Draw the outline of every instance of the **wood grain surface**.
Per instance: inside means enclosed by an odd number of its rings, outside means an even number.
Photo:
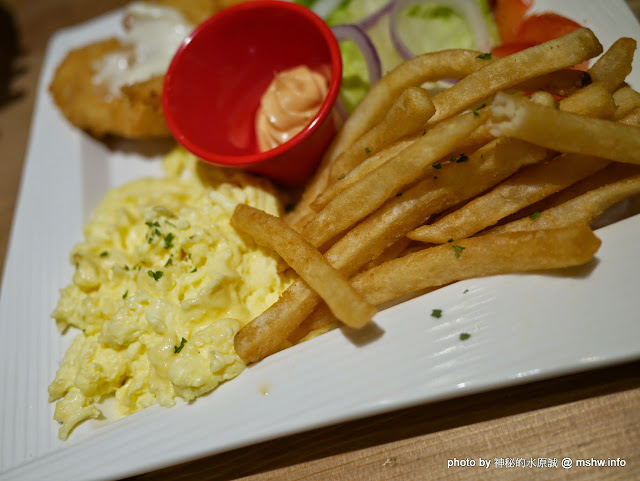
[[[529,480],[640,480],[640,361],[623,365],[421,406],[275,440],[131,478],[139,481],[210,480],[412,480],[416,479],[443,480],[490,479]],[[49,37],[60,28],[82,22],[129,2],[125,0],[0,0],[0,266],[3,266],[28,137],[38,77]],[[532,460],[563,459],[623,459],[625,467],[587,467],[567,469],[548,467],[493,467],[496,459]],[[480,458],[492,460],[490,471],[479,467],[447,467],[447,461]],[[636,15],[640,16],[640,0],[627,0]]]

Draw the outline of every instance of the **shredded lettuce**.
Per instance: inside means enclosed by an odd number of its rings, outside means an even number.
[[[340,99],[345,109],[348,113],[352,112],[366,94],[370,88],[366,63],[362,54],[358,46],[353,41],[344,41],[339,45],[343,63],[343,75],[340,93]]]
[[[424,3],[409,7],[399,15],[397,28],[406,44],[417,54],[452,48],[476,48],[471,32],[463,18],[450,8],[432,3]],[[340,43],[343,65],[343,83],[340,94],[342,102],[348,112],[352,111],[362,99],[369,89],[368,75],[364,57],[354,42],[346,41]],[[328,25],[349,24],[358,22],[384,7],[390,0],[344,0],[324,18]],[[383,74],[393,69],[403,61],[393,45],[389,32],[389,21],[387,15],[367,31],[376,48],[381,61]],[[486,20],[491,40],[494,45],[499,44],[499,37],[488,0],[475,0]],[[317,8],[318,4],[328,0],[294,0],[299,3]]]
[[[406,44],[416,53],[421,53],[438,50],[455,48],[476,49],[472,34],[462,16],[447,7],[431,3],[425,3],[412,6],[407,9],[399,16],[397,28]],[[475,0],[485,19],[491,40],[494,45],[499,44],[499,37],[497,29],[492,17],[490,8],[486,0]]]
[[[331,12],[325,19],[329,25],[345,24],[349,24],[357,22],[365,18],[379,10],[389,3],[389,0],[343,0],[336,9]]]
[[[318,1],[316,0],[295,0],[294,4],[295,3],[297,3],[308,8],[310,8]]]

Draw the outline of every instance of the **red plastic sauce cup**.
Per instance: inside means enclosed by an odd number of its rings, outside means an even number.
[[[197,27],[179,48],[170,65],[164,80],[163,97],[164,114],[170,129],[177,141],[199,158],[220,166],[242,169],[266,176],[279,183],[292,186],[302,185],[312,174],[336,130],[333,107],[339,91],[342,74],[341,57],[336,39],[324,21],[310,10],[297,4],[278,0],[257,0],[237,5],[221,11]],[[301,132],[285,143],[269,151],[259,152],[255,132],[255,116],[262,96],[277,73],[303,64],[325,75],[329,82],[328,94],[316,116]]]

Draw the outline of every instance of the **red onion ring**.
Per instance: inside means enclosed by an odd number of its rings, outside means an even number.
[[[491,49],[491,42],[485,19],[483,17],[482,13],[474,0],[393,0],[390,15],[390,21],[389,25],[391,38],[396,48],[402,57],[406,60],[415,57],[415,54],[401,38],[397,26],[398,17],[402,11],[413,5],[432,2],[450,8],[462,16],[466,21],[472,33],[477,50],[488,53]]]
[[[353,24],[347,25],[336,25],[331,28],[335,36],[338,41],[349,40],[353,41],[358,47],[362,53],[366,62],[369,84],[372,87],[382,76],[381,62],[375,47],[367,34],[359,25]],[[346,110],[338,98],[337,105],[337,109],[341,114],[346,113]]]
[[[355,23],[365,31],[372,27],[386,15],[390,12],[393,6],[393,2],[390,1],[383,7],[361,20]]]
[[[346,109],[339,96],[338,97],[335,103],[334,108],[339,118],[343,121],[347,119],[349,115]]]
[[[367,67],[370,86],[376,83],[381,77],[381,65],[380,60],[374,45],[369,37],[363,29],[359,26],[354,24],[348,25],[337,25],[332,27],[333,33],[338,41],[351,40],[356,44],[363,54]]]

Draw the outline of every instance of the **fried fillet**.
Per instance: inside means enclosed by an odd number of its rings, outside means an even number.
[[[127,48],[117,39],[113,38],[96,42],[71,51],[58,67],[50,86],[50,91],[56,104],[72,124],[96,136],[114,135],[130,138],[147,138],[169,136],[170,132],[163,117],[161,104],[162,76],[122,88],[122,95],[113,97],[106,86],[94,84],[93,78],[95,74],[94,63],[108,53]]]
[[[50,91],[55,102],[68,120],[77,127],[83,129],[97,137],[111,135],[135,139],[171,136],[162,112],[162,90],[164,75],[158,75],[148,80],[121,87],[118,95],[113,95],[107,86],[95,83],[95,67],[105,55],[131,48],[116,38],[112,38],[93,43],[76,49],[70,52],[57,68],[50,86]],[[152,4],[177,10],[193,25],[198,25],[220,10],[247,0],[155,0]]]
[[[176,10],[180,11],[185,18],[195,25],[200,24],[225,6],[220,2],[224,1],[228,3],[234,1],[234,0],[156,0],[155,4],[176,9]],[[240,3],[236,0],[235,3]]]

